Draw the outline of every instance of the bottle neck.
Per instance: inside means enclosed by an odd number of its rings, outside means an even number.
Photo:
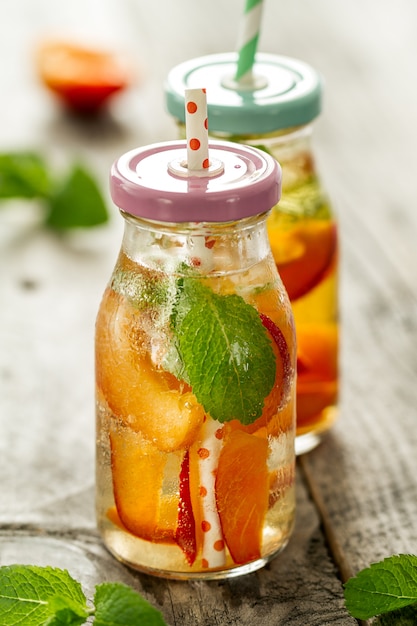
[[[183,223],[177,224],[141,219],[121,211],[125,223],[122,250],[133,262],[143,265],[154,271],[164,271],[179,274],[189,274],[191,269],[202,275],[214,275],[220,273],[242,272],[271,254],[266,227],[266,219],[268,212],[234,222],[220,223]]]

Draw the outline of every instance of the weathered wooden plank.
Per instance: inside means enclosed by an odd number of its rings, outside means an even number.
[[[356,623],[344,610],[341,583],[327,551],[316,512],[301,481],[297,479],[297,498],[298,514],[294,533],[287,548],[262,570],[246,576],[219,582],[192,581],[188,582],[168,581],[134,572],[120,564],[107,553],[94,530],[87,521],[85,529],[73,527],[71,523],[75,518],[64,498],[35,513],[38,525],[3,524],[0,530],[0,565],[19,562],[68,568],[71,574],[80,580],[89,599],[92,600],[95,584],[114,579],[128,584],[139,591],[155,606],[161,610],[170,626],[182,626],[198,624],[202,626],[221,625],[262,626],[266,623],[296,626],[347,625]],[[20,461],[19,468],[24,471],[24,466]]]

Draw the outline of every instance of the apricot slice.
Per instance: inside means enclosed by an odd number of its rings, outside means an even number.
[[[309,381],[311,382],[323,380],[336,380],[338,371],[338,328],[336,324],[323,324],[314,323],[310,324],[299,324],[297,328],[298,353],[297,358],[297,364],[298,382],[303,383]]]
[[[313,324],[308,326],[300,325],[297,331],[298,342],[297,381],[297,427],[299,432],[301,427],[307,427],[319,419],[321,412],[326,408],[336,403],[338,390],[338,332],[336,324],[323,325]]]
[[[228,548],[233,559],[236,564],[243,564],[261,558],[262,533],[265,516],[268,509],[269,483],[269,476],[267,467],[268,443],[266,439],[254,436],[240,430],[235,430],[229,434],[220,453],[215,485],[217,505],[224,537]]]
[[[92,113],[98,111],[111,96],[125,88],[131,80],[130,71],[117,55],[105,50],[88,48],[71,42],[61,41],[48,41],[39,47],[37,58],[40,78],[49,89],[58,96],[67,107],[78,113]]]
[[[291,302],[303,296],[319,284],[331,267],[337,252],[337,235],[336,226],[332,221],[312,220],[287,231],[282,231],[278,229],[270,230],[269,235],[273,255],[277,264],[278,270]]]
[[[159,450],[171,451],[186,447],[191,443],[204,419],[204,412],[193,394],[172,375],[154,366],[151,362],[147,337],[140,327],[139,318],[141,313],[115,292],[108,290],[105,295],[97,318],[96,329],[96,374],[97,384],[113,413],[132,429],[143,434],[145,438],[154,443]]]
[[[178,498],[162,494],[165,467],[167,462],[167,455],[159,450],[151,443],[147,441],[139,434],[125,427],[113,426],[110,431],[111,461],[114,497],[118,515],[125,528],[136,536],[151,541],[169,538],[173,539],[175,531],[178,505]]]
[[[297,392],[297,434],[302,434],[303,430],[310,427],[321,420],[321,415],[324,410],[329,407],[336,404],[338,393],[338,386],[336,381],[324,381],[315,383],[307,383],[300,386]]]

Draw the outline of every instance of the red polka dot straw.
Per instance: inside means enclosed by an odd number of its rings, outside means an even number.
[[[217,422],[211,420],[205,422],[202,428],[202,446],[197,450],[199,481],[200,511],[202,518],[201,524],[202,538],[202,547],[201,562],[203,568],[214,568],[223,567],[226,561],[225,546],[215,495],[215,476],[222,444],[222,426]]]
[[[209,168],[208,140],[207,105],[206,90],[202,88],[185,89],[185,114],[187,149],[187,167],[190,172],[201,172]]]

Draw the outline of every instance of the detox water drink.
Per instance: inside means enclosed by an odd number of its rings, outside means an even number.
[[[266,227],[267,211],[257,214],[258,209],[272,204],[270,191],[278,195],[277,172],[273,159],[255,150],[219,142],[211,153],[224,163],[223,173],[210,180],[196,177],[191,180],[169,171],[165,162],[180,163],[178,145],[163,144],[131,154],[117,165],[113,194],[126,222],[120,254],[99,308],[96,325],[97,484],[97,520],[105,545],[118,559],[144,572],[172,578],[221,578],[250,572],[264,565],[286,545],[293,529],[295,504],[294,485],[295,387],[296,352],[293,313],[271,252]],[[190,193],[193,200],[189,205],[190,217],[215,217],[215,221],[161,221],[161,200],[186,203]],[[165,169],[158,175],[158,154],[162,153]],[[135,214],[150,211],[158,220]],[[235,205],[230,208],[225,199],[233,197]],[[255,213],[237,219],[242,211]],[[224,216],[219,222],[213,211]],[[177,213],[171,205],[172,220]]]
[[[167,108],[177,121],[181,137],[185,132],[180,93],[184,88],[202,80],[207,87],[210,135],[216,139],[224,139],[259,148],[273,156],[281,164],[283,176],[281,201],[271,211],[267,224],[271,247],[278,269],[291,301],[297,332],[298,353],[297,362],[297,426],[296,449],[298,454],[311,450],[320,442],[322,434],[330,428],[337,416],[339,374],[338,369],[338,239],[335,215],[318,173],[312,146],[312,121],[319,115],[321,107],[322,81],[317,72],[307,64],[291,58],[258,53],[253,70],[256,81],[253,89],[247,84],[243,87],[234,81],[237,55],[225,53],[190,60],[172,69],[167,78],[165,89]]]

